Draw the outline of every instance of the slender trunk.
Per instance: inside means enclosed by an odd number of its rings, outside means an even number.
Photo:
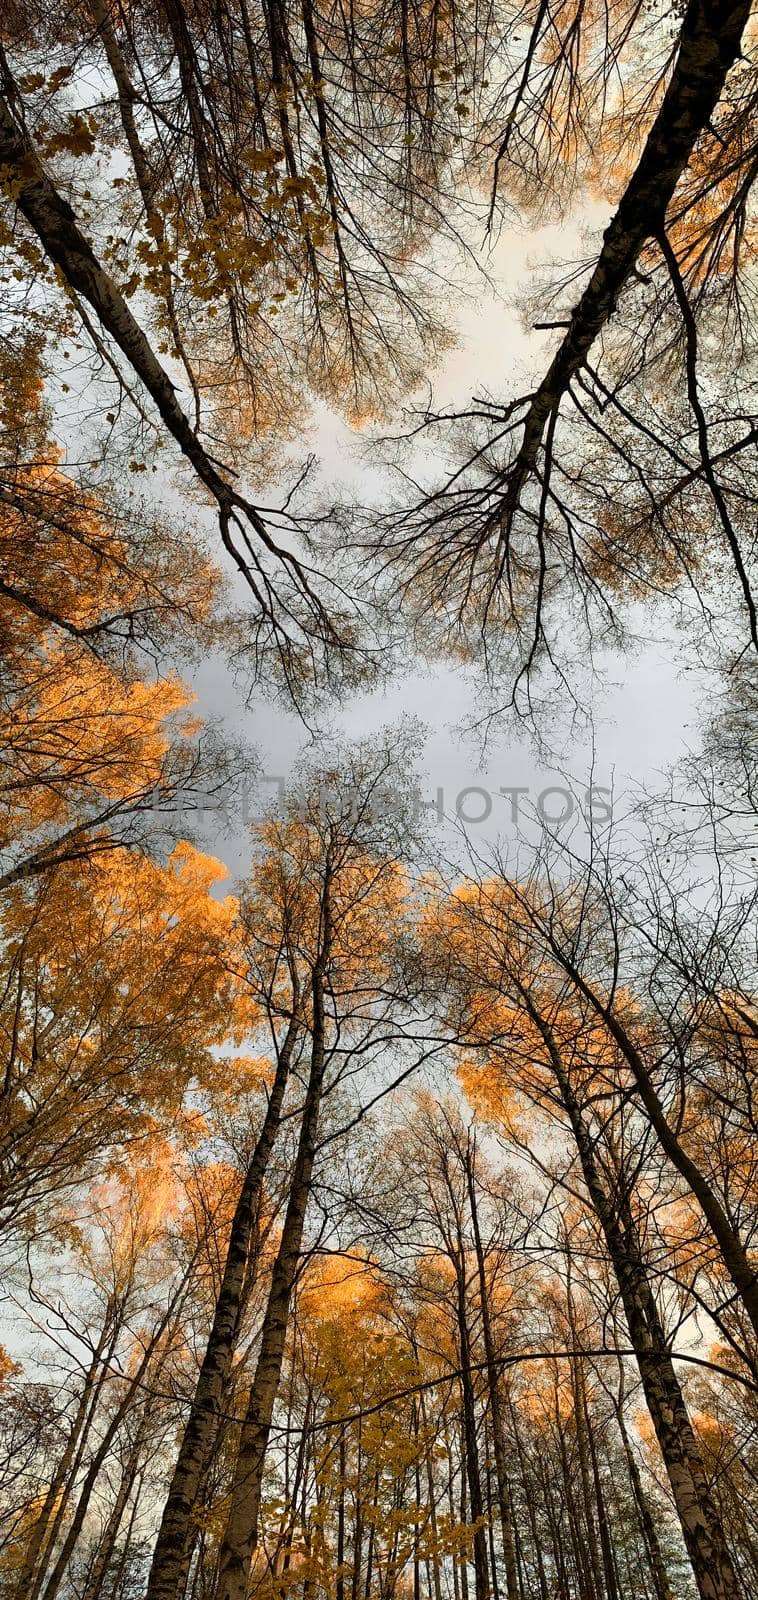
[[[705,1174],[684,1148],[669,1121],[645,1063],[629,1034],[613,1010],[594,990],[574,964],[551,940],[552,952],[563,969],[601,1018],[631,1069],[639,1096],[654,1131],[668,1159],[684,1180],[697,1200],[720,1251],[726,1270],[743,1303],[755,1334],[758,1339],[758,1271],[750,1259],[740,1236]]]
[[[546,1471],[540,1471],[539,1475],[553,1550],[553,1558],[558,1579],[558,1593],[557,1600],[570,1600],[570,1592],[563,1540],[561,1532],[560,1519],[557,1519],[550,1485]]]
[[[588,1408],[585,1377],[582,1370],[581,1379],[581,1394],[594,1489],[594,1493],[605,1581],[606,1592],[610,1600],[619,1600],[616,1570],[611,1533],[600,1472],[599,1463],[593,1428]]]
[[[367,1554],[366,1579],[364,1595],[366,1600],[370,1600],[372,1587],[374,1558],[376,1530],[376,1524],[378,1513],[379,1474],[377,1473],[374,1480],[372,1513],[369,1528],[369,1534]]]
[[[473,1539],[474,1574],[476,1600],[489,1600],[489,1586],[486,1535],[484,1524],[484,1511],[479,1461],[475,1409],[475,1400],[472,1375],[466,1301],[465,1263],[461,1246],[455,1264],[456,1270],[459,1330],[466,1471],[469,1489],[469,1506],[471,1523],[475,1525]]]
[[[82,1596],[82,1600],[97,1600],[102,1592],[104,1580],[110,1565],[123,1518],[132,1488],[147,1429],[147,1411],[140,1420],[132,1447],[123,1468],[117,1494],[106,1525],[99,1549]]]
[[[447,1492],[450,1524],[451,1528],[456,1524],[456,1509],[454,1495],[454,1473],[452,1445],[446,1417],[443,1412],[443,1419],[444,1435],[448,1458]],[[459,1559],[454,1553],[452,1561],[452,1567],[454,1600],[459,1600],[460,1588]],[[461,1479],[463,1480],[464,1465],[461,1459]]]
[[[526,1575],[523,1545],[519,1528],[519,1522],[518,1517],[514,1515],[514,1537],[517,1575],[518,1579],[518,1594],[519,1600],[526,1600]]]
[[[487,1538],[489,1558],[489,1570],[492,1593],[492,1600],[500,1600],[500,1592],[494,1534],[493,1514],[494,1510],[493,1467],[490,1446],[490,1433],[487,1414],[484,1414],[483,1436],[484,1479],[486,1488],[487,1520]]]
[[[622,1397],[616,1405],[616,1416],[626,1460],[629,1477],[644,1543],[647,1554],[657,1600],[674,1600],[653,1518],[643,1486],[638,1466],[625,1423]]]
[[[478,1273],[483,1337],[484,1341],[498,1496],[498,1504],[505,1565],[507,1600],[518,1600],[518,1588],[513,1533],[513,1519],[510,1487],[508,1481],[506,1452],[499,1387],[499,1380],[490,1313],[489,1291],[486,1275],[486,1267],[479,1223],[474,1167],[469,1153],[467,1161],[467,1180]]]
[[[588,1555],[577,1512],[577,1497],[575,1493],[575,1476],[568,1458],[564,1433],[562,1429],[556,1393],[556,1408],[557,1434],[563,1481],[563,1493],[569,1526],[575,1568],[577,1573],[580,1600],[594,1600],[591,1569],[589,1564]]]
[[[490,1517],[488,1525],[488,1537],[492,1590],[493,1600],[500,1600],[500,1590],[497,1571],[497,1560],[494,1535],[494,1526],[492,1514],[493,1508],[490,1499]]]
[[[587,1190],[599,1220],[619,1287],[630,1337],[635,1352],[647,1402],[663,1458],[701,1600],[739,1600],[741,1592],[719,1518],[710,1494],[700,1454],[671,1356],[667,1350],[664,1331],[637,1242],[633,1220],[627,1209],[623,1229],[617,1210],[608,1195],[596,1162],[593,1140],[585,1124],[553,1035],[531,1002],[526,1004],[546,1043],[555,1076],[572,1129]]]
[[[431,1563],[434,1594],[434,1600],[442,1600],[439,1556],[438,1551],[438,1524],[433,1466],[431,1452],[427,1444],[425,1455],[430,1524],[434,1543],[434,1553]],[[428,1427],[424,1392],[422,1390],[419,1396],[421,1419],[426,1433]]]
[[[144,1477],[141,1473],[137,1481],[130,1514],[122,1549],[114,1575],[112,1585],[112,1596],[122,1596],[122,1585],[132,1547],[137,1516],[144,1485]]]
[[[16,175],[15,191],[16,203],[39,240],[47,257],[58,267],[65,281],[95,312],[105,331],[111,336],[151,396],[165,425],[221,508],[230,508],[234,501],[234,491],[220,473],[199,440],[179,402],[173,382],[156,357],[151,342],[134,317],[117,284],[101,264],[78,225],[72,207],[53,185],[26,130],[17,122],[12,109],[15,87],[5,79],[0,87],[0,164]]]
[[[460,1421],[460,1524],[465,1528],[469,1523],[469,1515],[467,1497],[467,1475],[468,1471],[465,1408]],[[464,1554],[460,1566],[460,1583],[463,1600],[469,1600],[468,1565],[468,1556]]]
[[[421,1469],[419,1455],[419,1414],[418,1407],[415,1402],[412,1409],[413,1428],[415,1451],[415,1461],[414,1465],[415,1477],[414,1541],[413,1546],[413,1600],[421,1600],[421,1564],[419,1554],[419,1543],[421,1492]]]
[[[156,267],[160,276],[168,320],[176,353],[180,358],[193,394],[195,409],[195,427],[200,427],[200,399],[196,381],[183,341],[174,298],[167,237],[163,217],[154,200],[155,187],[146,153],[140,139],[134,110],[138,95],[116,37],[110,13],[104,0],[90,0],[92,12],[116,87],[122,126],[129,149],[149,231],[157,247]]]
[[[345,1551],[345,1490],[346,1456],[345,1433],[344,1426],[340,1431],[338,1455],[339,1485],[337,1515],[337,1570],[335,1586],[335,1600],[345,1600],[345,1578],[344,1573]]]
[[[393,1499],[393,1510],[395,1514],[393,1521],[393,1534],[387,1562],[385,1592],[388,1600],[394,1600],[399,1572],[399,1553],[400,1531],[405,1519],[401,1515],[405,1508],[406,1471],[396,1478]]]
[[[215,1600],[245,1600],[253,1554],[256,1547],[263,1469],[284,1354],[291,1298],[299,1263],[307,1206],[310,1192],[325,1068],[325,1031],[324,982],[330,942],[330,871],[327,865],[322,900],[323,931],[321,948],[312,970],[312,1039],[310,1069],[290,1193],[261,1333],[257,1363],[235,1465],[229,1514],[219,1554],[219,1573]]]
[[[63,1452],[51,1479],[40,1511],[31,1531],[15,1590],[15,1600],[36,1600],[45,1577],[45,1555],[51,1549],[56,1532],[67,1506],[106,1373],[106,1363],[102,1360],[110,1330],[112,1351],[114,1335],[109,1326],[110,1318],[107,1312],[99,1339],[87,1371]]]
[[[164,1316],[152,1336],[90,1463],[82,1485],[73,1518],[43,1593],[43,1600],[55,1600],[86,1518],[91,1499],[119,1428],[135,1403],[135,1396],[140,1393],[160,1339],[175,1323],[175,1319],[187,1286],[188,1268],[183,1281],[172,1296]]]
[[[350,1594],[352,1600],[358,1600],[361,1573],[364,1523],[362,1477],[363,1467],[362,1422],[359,1416],[357,1428],[356,1490],[351,1585]]]
[[[217,1435],[217,1429],[239,1333],[252,1235],[266,1170],[280,1125],[282,1108],[299,1024],[291,1019],[278,1058],[276,1071],[260,1133],[243,1182],[232,1223],[221,1285],[208,1342],[171,1481],[154,1550],[147,1589],[147,1600],[179,1600],[186,1586],[192,1550],[193,1513],[210,1461]]]
[[[538,1577],[540,1600],[548,1600],[548,1593],[546,1577],[533,1499],[525,1455],[514,1407],[509,1394],[508,1399],[513,1434],[516,1444],[527,1509],[527,1513],[534,1550]]]
[[[574,1414],[586,1532],[588,1562],[592,1592],[599,1598],[602,1594],[601,1569],[592,1489],[590,1484],[589,1451],[582,1400],[582,1387],[577,1362],[573,1360],[570,1364],[574,1406]]]
[[[750,16],[752,0],[689,0],[681,25],[678,55],[664,98],[639,161],[605,234],[592,276],[574,310],[567,331],[545,375],[532,397],[523,423],[522,443],[510,474],[505,507],[506,518],[513,513],[528,475],[534,472],[545,429],[615,309],[618,298],[645,244],[659,233],[676,186],[721,95],[729,71],[740,56],[741,38]]]
[[[589,1456],[586,1421],[584,1374],[580,1358],[570,1360],[570,1368],[577,1447],[583,1496],[585,1520],[587,1532],[587,1544],[593,1591],[599,1597],[602,1593],[601,1575],[593,1501],[589,1472]],[[567,1240],[565,1250],[567,1274],[566,1303],[572,1347],[575,1351],[580,1343],[574,1310],[571,1269],[572,1265],[570,1248]]]

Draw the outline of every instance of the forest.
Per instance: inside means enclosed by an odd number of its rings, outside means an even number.
[[[758,17],[748,0],[3,0],[0,45],[0,1600],[747,1600],[758,1594],[758,986],[756,982],[757,532]],[[590,724],[605,681],[664,638],[695,686],[697,722],[629,812],[614,803],[566,828],[527,801],[516,840],[435,827],[416,711],[360,731],[345,708],[394,705],[408,663],[473,684],[478,739],[517,735],[557,762],[560,731]],[[232,698],[302,730],[300,757],[249,817],[263,765],[255,748],[202,702],[207,663],[222,663]],[[519,357],[490,335],[497,388],[455,361],[464,303],[507,294],[495,260],[503,238],[518,258]],[[316,425],[364,463],[348,485],[317,460]],[[244,834],[245,871],[228,870],[229,821]]]

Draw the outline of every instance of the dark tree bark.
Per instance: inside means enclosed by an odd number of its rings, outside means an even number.
[[[528,1012],[543,1037],[576,1144],[584,1181],[603,1233],[617,1280],[648,1407],[657,1437],[701,1600],[740,1600],[741,1591],[721,1525],[707,1482],[700,1454],[672,1359],[666,1347],[665,1334],[637,1242],[635,1227],[627,1205],[624,1217],[618,1214],[624,1203],[610,1198],[597,1165],[594,1145],[551,1030],[528,996],[524,996]]]
[[[280,1125],[282,1108],[299,1022],[292,1017],[278,1056],[276,1071],[260,1133],[243,1182],[232,1223],[222,1281],[213,1322],[155,1544],[146,1600],[173,1600],[184,1593],[192,1554],[193,1511],[201,1490],[216,1440],[219,1420],[238,1337],[253,1230],[266,1169]]]
[[[751,0],[690,0],[682,21],[678,54],[671,79],[639,162],[607,230],[592,276],[571,316],[567,332],[541,383],[531,397],[522,426],[522,442],[510,472],[503,508],[504,523],[512,517],[526,479],[533,474],[548,420],[555,415],[573,377],[580,371],[594,343],[612,315],[620,293],[630,275],[645,243],[659,235],[677,184],[700,135],[706,129],[724,87],[729,70],[739,58],[742,36],[751,14]]]
[[[643,1486],[640,1472],[629,1436],[624,1417],[622,1393],[615,1406],[616,1416],[623,1447],[633,1494],[657,1600],[674,1600],[653,1517]]]
[[[499,1379],[491,1321],[485,1259],[480,1230],[473,1158],[469,1149],[467,1153],[467,1182],[477,1264],[482,1325],[488,1382],[500,1520],[506,1576],[506,1589],[508,1600],[518,1600],[518,1588],[513,1533],[513,1519],[503,1424]]]
[[[321,903],[322,932],[320,949],[312,971],[312,1035],[310,1069],[291,1188],[264,1318],[256,1367],[236,1460],[229,1515],[219,1554],[218,1600],[245,1600],[252,1557],[257,1544],[259,1512],[264,1463],[283,1360],[291,1298],[297,1274],[313,1168],[326,1062],[324,988],[331,936],[331,869],[327,860]]]
[[[456,1255],[455,1264],[457,1287],[457,1310],[460,1356],[466,1474],[469,1491],[469,1510],[471,1522],[476,1524],[473,1539],[474,1572],[476,1600],[489,1600],[489,1584],[486,1535],[484,1525],[484,1509],[478,1448],[474,1394],[466,1300],[465,1261],[462,1246]]]
[[[720,1251],[727,1272],[744,1305],[754,1331],[758,1339],[758,1272],[752,1263],[740,1235],[706,1175],[685,1149],[669,1121],[643,1057],[611,1004],[606,1003],[582,974],[571,957],[560,946],[548,930],[547,941],[553,956],[579,992],[588,1000],[622,1053],[631,1070],[640,1100],[663,1150],[671,1163],[685,1181],[698,1202]]]

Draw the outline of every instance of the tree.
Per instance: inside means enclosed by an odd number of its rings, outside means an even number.
[[[299,1133],[279,1245],[274,1263],[248,1405],[237,1449],[226,1529],[219,1553],[219,1592],[229,1596],[243,1593],[257,1538],[263,1468],[283,1361],[291,1300],[298,1275],[323,1099],[382,1045],[395,1004],[391,983],[392,942],[399,936],[403,906],[403,878],[388,844],[392,826],[382,812],[382,797],[399,766],[388,752],[372,762],[360,749],[344,770],[324,768],[311,774],[307,787],[292,795],[285,818],[265,826],[260,840],[264,851],[245,904],[251,951],[250,981],[258,1004],[266,1009],[275,1044],[276,1072],[266,1118],[248,1170],[230,1239],[225,1274],[192,1416],[165,1512],[150,1581],[151,1597],[175,1592],[187,1571],[191,1511],[201,1484],[235,1340],[252,1210],[276,1133],[293,1060],[303,1061],[304,1097],[298,1109]]]
[[[508,75],[498,105],[505,127],[497,152],[493,185],[514,184],[518,195],[560,191],[563,172],[580,170],[595,146],[604,184],[642,145],[579,300],[565,315],[537,326],[564,329],[557,350],[533,390],[501,404],[484,397],[459,411],[423,413],[410,438],[455,445],[457,458],[451,473],[373,524],[364,541],[409,609],[423,642],[470,656],[485,642],[485,665],[511,675],[511,702],[528,710],[532,669],[550,666],[564,686],[567,666],[565,616],[590,639],[623,638],[623,601],[691,583],[713,594],[719,583],[718,545],[724,545],[736,575],[738,615],[732,659],[758,639],[750,572],[753,427],[746,425],[738,362],[735,382],[703,358],[713,329],[734,325],[742,293],[749,297],[749,198],[754,169],[745,126],[756,106],[755,72],[749,57],[749,3],[722,8],[693,0],[684,9],[673,48],[662,23],[645,36],[638,5],[610,7],[601,39],[587,48],[583,7],[543,4],[527,9],[529,37],[520,68]],[[635,45],[649,56],[638,86],[626,56]],[[719,395],[716,419],[709,420],[706,393]],[[623,94],[613,95],[616,74],[624,81]]]
[[[219,579],[199,547],[180,546],[168,530],[140,520],[133,507],[119,518],[108,511],[101,495],[80,485],[59,466],[60,453],[49,438],[39,347],[25,339],[3,352],[7,388],[0,428],[0,642],[1,646],[0,717],[3,750],[0,762],[0,849],[3,855],[2,888],[44,876],[50,868],[126,847],[148,850],[177,839],[174,812],[182,812],[179,831],[204,804],[221,801],[231,790],[233,754],[210,729],[198,738],[198,723],[189,713],[192,694],[174,673],[157,678],[151,668],[159,653],[165,664],[168,645],[185,659],[212,643],[218,621]]]
[[[190,1112],[186,1097],[197,1084],[219,1081],[218,1049],[229,1048],[243,1002],[233,979],[235,902],[214,900],[211,887],[224,869],[186,846],[177,848],[165,869],[117,850],[89,865],[55,868],[32,893],[18,885],[7,898],[3,913],[4,969],[2,1016],[5,1068],[2,1097],[2,1217],[4,1228],[27,1232],[54,1220],[61,1198],[96,1174],[102,1164],[147,1158],[152,1138],[163,1122]]]
[[[545,950],[531,946],[531,927],[541,914],[530,915],[531,898],[495,881],[463,888],[449,903],[451,961],[444,963],[448,982],[459,987],[461,1013],[452,1015],[462,1045],[479,1043],[488,1058],[498,1063],[506,1085],[515,1078],[522,1060],[527,1073],[527,1094],[545,1095],[562,1107],[575,1143],[583,1182],[599,1223],[618,1284],[629,1333],[698,1587],[702,1596],[739,1595],[738,1581],[718,1517],[707,1487],[703,1466],[674,1365],[666,1348],[666,1334],[649,1275],[635,1211],[634,1166],[628,1172],[622,1146],[603,1117],[599,1134],[594,1131],[595,1059],[603,1063],[607,1047],[593,1035],[594,1008],[585,1014],[544,971]],[[614,1111],[624,1087],[623,1075],[614,1094],[605,1093]],[[608,1145],[608,1171],[598,1152],[599,1137]],[[576,982],[579,1000],[586,1000],[586,980]],[[611,1045],[618,1045],[617,1029],[609,1025]],[[609,1054],[609,1077],[613,1083],[614,1056]],[[448,937],[442,913],[442,951]]]
[[[254,647],[297,696],[317,669],[365,671],[370,661],[356,634],[357,606],[315,569],[300,536],[309,527],[287,500],[279,511],[259,505],[240,484],[233,461],[241,438],[253,447],[278,424],[285,434],[304,403],[303,380],[359,413],[376,412],[396,390],[418,379],[422,349],[441,338],[427,273],[413,266],[436,233],[457,234],[458,216],[449,203],[462,115],[453,85],[462,74],[473,80],[492,46],[456,5],[443,20],[436,5],[343,13],[307,3],[258,8],[240,2],[191,12],[169,0],[150,17],[98,0],[77,10],[64,29],[44,2],[14,12],[3,60],[0,160],[7,174],[22,273],[60,274],[89,343],[116,374],[121,393],[139,407],[142,388],[217,511],[221,542],[248,584],[254,600]],[[116,149],[126,168],[112,193],[113,230],[101,243],[92,204],[100,154]],[[80,111],[70,89],[80,60],[90,62],[104,85],[97,104]],[[27,39],[33,27],[58,62],[51,76],[28,59]],[[172,376],[171,360],[189,392],[192,421]],[[219,428],[230,456],[224,463],[215,454]],[[139,290],[147,293],[144,311],[129,304]]]

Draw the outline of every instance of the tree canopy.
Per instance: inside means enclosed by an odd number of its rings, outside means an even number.
[[[0,19],[0,666],[0,1600],[747,1600],[758,1586],[758,1223],[755,875],[748,830],[755,813],[755,314],[756,24],[747,0],[154,0],[9,0]],[[429,836],[418,772],[423,731],[411,719],[358,739],[340,721],[409,661],[469,674],[488,727],[526,729],[547,747],[554,718],[586,710],[592,674],[662,627],[707,687],[698,740],[627,819],[610,813],[570,832],[537,814],[518,847],[450,848]],[[524,270],[520,303],[529,371],[498,349],[498,391],[434,397],[465,294],[496,293],[497,240],[527,241],[557,221],[580,256]],[[197,703],[205,663],[231,662],[240,700],[296,710],[311,741],[281,790],[247,828],[245,870],[232,882],[213,822],[236,817],[258,759]],[[321,421],[370,445],[365,491],[320,478],[309,444]]]

